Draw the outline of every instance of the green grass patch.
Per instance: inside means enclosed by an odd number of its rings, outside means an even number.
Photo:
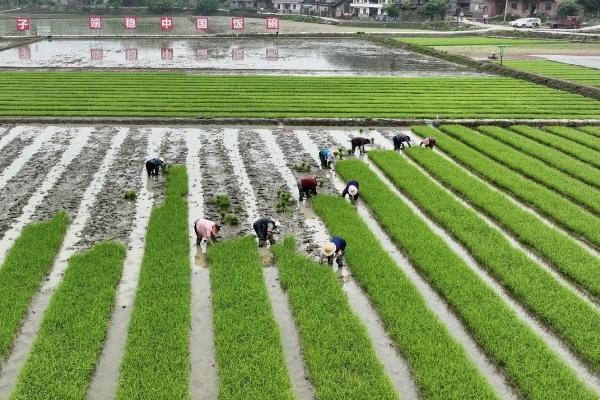
[[[590,86],[600,86],[600,70],[581,66],[545,60],[527,60],[525,61],[517,60],[504,61],[504,65],[516,69],[551,77],[583,84]]]
[[[560,42],[559,40],[547,39],[532,39],[506,38],[479,36],[464,36],[442,37],[405,37],[395,38],[399,41],[422,46],[463,46],[486,45],[495,45],[504,44],[513,46],[518,45],[545,44],[552,44]]]
[[[526,178],[450,136],[434,128],[423,126],[415,126],[411,128],[418,136],[435,136],[438,140],[436,145],[453,159],[492,184],[508,192],[526,204],[533,206],[540,213],[572,232],[582,237],[600,247],[600,222],[594,215],[578,206],[551,190]]]
[[[120,280],[125,254],[125,246],[114,242],[104,242],[87,251],[75,255],[69,259],[69,264],[62,283],[53,296],[28,359],[20,373],[19,379],[11,399],[85,399],[87,388],[98,358],[101,352],[114,302],[116,288]]]
[[[294,398],[281,344],[279,328],[273,316],[270,302],[265,285],[259,256],[254,237],[247,236],[241,238],[220,243],[209,248],[208,255],[211,267],[210,273],[212,292],[213,322],[219,381],[219,400],[255,399],[290,400]]]
[[[329,196],[319,195],[312,201],[316,212],[323,220],[332,234],[344,237],[348,243],[345,254],[352,270],[352,274],[366,291],[384,323],[387,331],[397,346],[398,350],[408,362],[411,373],[423,398],[440,400],[474,398],[479,399],[491,399],[496,398],[493,391],[471,363],[462,347],[450,336],[445,327],[429,309],[415,287],[396,264],[351,205],[338,196]],[[357,178],[361,183],[361,196],[372,196],[370,182],[348,170],[344,169],[344,178]],[[443,272],[444,265],[432,262],[431,267],[439,268],[439,272]],[[428,245],[424,242],[416,241],[425,250]],[[413,230],[408,237],[415,238]],[[351,165],[344,162],[344,168]]]
[[[69,221],[68,215],[61,211],[48,221],[32,224],[25,227],[8,252],[3,264],[0,268],[0,322],[0,361],[6,358],[10,350],[28,309],[29,303],[40,286],[43,279],[49,272],[60,249]]]
[[[300,335],[302,347],[310,374],[314,382],[318,398],[324,400],[330,399],[361,400],[368,398],[381,399],[397,399],[397,395],[376,356],[365,328],[351,310],[344,292],[332,270],[296,253],[296,244],[293,237],[287,237],[282,244],[276,245],[273,249],[279,269],[280,281],[287,293]]]
[[[423,220],[419,217],[372,172],[367,165],[357,159],[338,163],[337,169],[343,178],[353,177],[361,182],[361,194],[375,216],[414,265],[443,296],[460,315],[473,334],[475,339],[506,373],[512,382],[517,385],[526,398],[538,399],[595,398],[577,378],[571,370],[559,360],[531,330],[504,304],[503,300],[468,267],[462,259],[449,248],[447,244],[432,231]],[[428,188],[427,182],[407,169],[395,169],[406,180]],[[368,153],[380,162],[387,155],[401,158],[398,154],[373,151]],[[428,198],[429,202],[437,204],[438,198]],[[594,332],[587,332],[587,336],[593,336]]]
[[[195,76],[169,72],[164,73],[44,72],[1,72],[0,77],[0,116],[92,116],[217,117],[341,117],[480,118],[596,118],[600,113],[600,101],[509,78],[491,77],[439,77],[423,78],[361,77],[251,76]]]
[[[123,359],[117,396],[118,399],[185,399],[189,397],[189,342],[190,320],[190,271],[188,229],[188,205],[185,197],[188,183],[185,167],[173,166],[168,171],[164,204],[152,210],[146,237],[144,256]]]
[[[565,196],[585,208],[600,215],[600,191],[554,168],[547,165],[543,162],[466,127],[458,125],[443,125],[439,128],[446,133],[454,137],[509,168],[542,185]]]
[[[465,207],[452,196],[429,179],[415,167],[410,165],[397,154],[391,152],[371,151],[369,156],[386,174],[402,192],[413,199],[425,213],[442,226],[468,250],[471,255],[523,304],[562,337],[593,366],[596,371],[600,371],[600,337],[597,333],[597,328],[600,324],[600,313],[558,282],[552,276],[510,243],[500,232],[490,227],[476,212]]]
[[[478,130],[482,133],[514,148],[534,158],[538,159],[555,168],[591,186],[598,188],[600,187],[600,170],[591,165],[576,158],[571,157],[560,151],[506,129],[494,126],[479,126]],[[598,153],[598,162],[600,166],[600,153]]]

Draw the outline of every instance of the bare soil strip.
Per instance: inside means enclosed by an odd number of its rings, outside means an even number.
[[[61,159],[51,167],[42,184],[33,194],[23,208],[19,216],[0,241],[0,265],[2,265],[7,252],[12,246],[24,227],[34,219],[34,213],[41,204],[47,205],[50,192],[53,191],[60,178],[64,178],[66,173],[73,163],[81,157],[81,153],[89,139],[91,134],[92,128],[81,128],[76,130],[70,145],[63,153]],[[53,209],[44,219],[50,219],[53,214],[61,209]]]
[[[132,222],[132,228],[130,232],[128,250],[125,258],[122,277],[117,290],[116,300],[107,335],[106,341],[89,388],[87,398],[101,400],[114,399],[118,382],[121,360],[126,342],[129,323],[138,282],[139,273],[143,257],[146,232],[153,203],[153,194],[151,190],[152,186],[142,184],[140,188],[135,206],[135,216]],[[162,139],[160,131],[150,130],[144,155],[148,158],[154,156],[158,150]],[[147,176],[143,163],[138,163],[136,169],[132,166],[139,181],[143,183]],[[153,181],[149,180],[151,185]]]
[[[121,129],[119,133],[114,137],[110,148],[105,157],[102,164],[96,173],[92,184],[86,188],[77,214],[68,229],[62,246],[49,277],[44,283],[40,291],[34,298],[29,308],[28,314],[23,324],[21,332],[17,338],[13,349],[0,376],[0,398],[5,397],[12,391],[16,383],[19,371],[26,360],[39,330],[44,313],[48,306],[52,294],[61,281],[68,264],[68,258],[76,252],[75,245],[78,240],[89,217],[92,206],[96,200],[99,192],[101,191],[108,172],[114,161],[118,151],[127,136],[127,129]]]
[[[211,287],[210,276],[201,247],[196,245],[196,237],[193,225],[195,220],[205,215],[205,201],[203,189],[204,176],[210,174],[211,171],[201,167],[203,158],[202,151],[206,140],[212,137],[212,133],[199,129],[184,130],[187,147],[187,155],[186,164],[188,175],[188,192],[190,252],[191,276],[191,320],[190,343],[190,395],[192,400],[216,400],[218,396],[218,381],[212,319]],[[204,260],[199,266],[197,261]]]
[[[17,134],[18,130],[11,130],[0,139],[0,149],[4,155],[0,161],[0,170],[2,171],[8,167],[14,160],[18,158],[23,149],[28,146],[33,142],[33,136],[28,133],[24,133],[20,135]]]

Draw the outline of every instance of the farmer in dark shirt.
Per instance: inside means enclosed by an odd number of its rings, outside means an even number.
[[[323,244],[321,251],[321,257],[320,262],[322,265],[326,259],[329,265],[333,265],[334,258],[335,259],[339,269],[343,267],[343,258],[346,246],[346,242],[343,238],[334,236],[330,238],[330,241]]]
[[[405,146],[405,142],[410,148],[411,146],[411,142],[410,144],[411,139],[409,136],[403,133],[399,133],[393,137],[393,141],[394,149],[395,151],[404,150]]]
[[[268,217],[264,217],[257,220],[253,223],[253,228],[259,240],[259,247],[264,247],[266,244],[267,239],[271,245],[275,243],[274,234],[279,227],[279,222]]]
[[[359,185],[357,181],[356,180],[352,180],[347,183],[347,184],[342,193],[341,196],[344,197],[348,195],[352,203],[354,203],[358,200],[359,196]]]
[[[154,158],[147,161],[146,161],[145,165],[148,176],[157,176],[161,168],[164,173],[166,170],[166,165],[163,159],[161,158]]]
[[[371,141],[372,140],[361,137],[356,137],[352,139],[351,140],[351,153],[355,155],[355,149],[357,148],[359,149],[359,153],[362,154],[366,152],[364,146],[371,143]]]

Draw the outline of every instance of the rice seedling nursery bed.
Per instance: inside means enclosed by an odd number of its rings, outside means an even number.
[[[600,86],[600,70],[581,66],[545,60],[510,60],[503,62],[506,66],[517,69],[542,75],[579,83],[590,86]]]
[[[598,399],[600,395],[600,256],[600,218],[596,208],[597,128],[444,125],[440,127],[413,126],[415,135],[436,137],[436,150],[412,147],[401,153],[391,151],[389,138],[401,131],[412,135],[409,128],[234,127],[0,126],[0,150],[12,156],[0,168],[0,189],[16,198],[9,228],[0,240],[0,398],[145,399],[394,399],[399,398],[398,373],[421,399]],[[220,231],[221,239],[204,254],[190,234],[190,222],[213,209],[216,195],[231,196],[236,205],[228,210],[239,224]],[[279,190],[282,183],[260,177],[317,175],[324,181],[317,196],[279,214],[268,193]],[[374,139],[365,157],[344,154],[331,171],[317,171],[318,150],[326,144],[337,150],[358,135]],[[327,234],[346,238],[345,272],[316,262],[320,243]],[[257,250],[252,223],[259,213],[283,221],[275,247]],[[57,151],[54,172],[39,171],[41,184],[31,184],[30,194],[18,189],[39,155]],[[162,148],[173,165],[157,179],[147,177],[141,156],[156,157]],[[281,322],[281,309],[288,311],[300,345],[294,365]],[[70,179],[79,151],[86,157],[99,146],[107,150],[98,153],[97,168],[79,168],[79,179]],[[335,194],[351,178],[360,182],[360,199],[357,206]],[[118,223],[101,223],[103,218],[123,219],[124,209],[136,209],[127,240]],[[365,312],[354,300],[349,281],[360,289],[371,306]],[[406,366],[406,370],[391,370],[380,349],[384,348]],[[200,351],[201,358],[213,359],[216,380],[190,354]],[[264,79],[232,77],[230,84],[262,85]],[[96,213],[99,203],[121,205],[114,213]],[[305,79],[321,83],[317,78],[288,78],[285,88],[292,90]],[[193,292],[205,295],[210,308],[196,307]],[[269,137],[282,150],[280,155],[255,150],[268,148]],[[312,390],[300,392],[295,364],[302,367],[300,382]],[[122,310],[129,310],[132,317],[119,327]],[[90,142],[70,146],[84,132]],[[378,326],[386,337],[374,336],[370,323]],[[335,80],[324,80],[322,89],[333,90]],[[175,73],[175,86],[191,77]],[[233,167],[238,175],[250,177],[241,188]],[[273,297],[273,288],[284,292],[283,300]],[[285,169],[304,164],[303,172]],[[442,80],[423,80],[433,87]],[[204,163],[208,149],[216,153]],[[356,95],[365,88],[347,88]],[[211,193],[217,184],[224,193]],[[155,74],[159,81],[169,74]]]

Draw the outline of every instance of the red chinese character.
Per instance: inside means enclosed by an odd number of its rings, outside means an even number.
[[[160,22],[160,26],[161,30],[172,31],[174,27],[173,21],[173,17],[161,17]]]
[[[23,46],[18,48],[18,53],[20,61],[21,60],[30,60],[31,58],[31,48],[27,45],[28,46]]]
[[[125,17],[124,18],[124,25],[125,29],[137,29],[137,17],[133,16],[127,16]]]
[[[232,50],[232,59],[235,60],[243,60],[244,58],[244,49],[235,47]]]
[[[202,60],[207,59],[208,57],[208,49],[206,48],[197,48],[197,59]]]
[[[267,48],[266,51],[266,56],[267,60],[272,61],[276,61],[278,58],[278,49],[276,48]]]
[[[245,22],[244,18],[242,17],[233,17],[231,22],[231,26],[233,30],[244,30]]]
[[[89,19],[89,29],[103,29],[103,18],[98,16],[90,16]]]
[[[92,60],[102,60],[103,58],[103,49],[93,48],[91,49],[90,50],[90,56]]]
[[[30,19],[28,18],[17,18],[16,21],[16,27],[17,31],[29,31],[30,29]]]
[[[161,48],[161,60],[172,60],[173,58],[173,49],[171,48]]]
[[[125,50],[126,61],[137,61],[138,57],[138,49],[136,48],[130,48]]]
[[[208,30],[208,18],[206,17],[198,17],[196,20],[196,30]]]
[[[266,18],[266,26],[267,30],[279,30],[279,18],[277,17],[272,16]]]

